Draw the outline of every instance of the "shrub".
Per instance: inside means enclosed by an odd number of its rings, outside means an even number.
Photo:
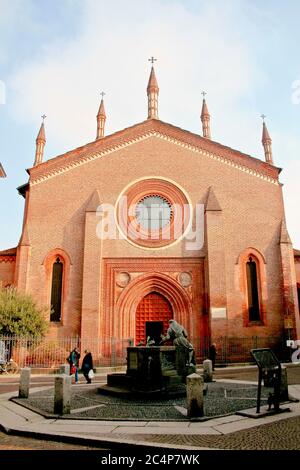
[[[32,297],[26,294],[20,293],[13,287],[9,287],[7,288],[0,288],[0,335],[28,336],[35,337],[43,336],[45,334],[48,325],[44,317],[44,310],[38,308]]]
[[[66,363],[66,359],[69,354],[69,349],[62,347],[55,341],[49,341],[33,347],[26,357],[26,365],[44,366],[51,367],[61,364]]]

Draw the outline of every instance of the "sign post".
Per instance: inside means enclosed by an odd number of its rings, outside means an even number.
[[[274,393],[270,395],[268,401],[270,411],[272,403],[274,406],[274,412],[276,413],[280,412],[280,397],[281,375],[281,365],[279,361],[272,350],[268,348],[263,348],[259,349],[253,349],[250,351],[259,369],[258,389],[257,394],[257,406],[256,413],[260,413],[261,392],[262,380],[264,380],[264,385],[270,387],[274,387]]]

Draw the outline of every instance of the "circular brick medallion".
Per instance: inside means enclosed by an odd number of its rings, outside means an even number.
[[[131,278],[129,273],[127,272],[121,272],[116,275],[116,284],[120,287],[126,287],[129,283]]]
[[[184,287],[189,287],[192,283],[192,275],[190,273],[186,272],[183,272],[178,275],[179,280],[180,284]]]

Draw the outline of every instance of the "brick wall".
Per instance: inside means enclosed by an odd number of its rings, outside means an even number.
[[[28,268],[28,289],[42,306],[49,304],[50,286],[45,270],[45,260],[48,254],[57,248],[65,251],[70,259],[70,265],[63,320],[60,325],[51,325],[50,335],[61,336],[80,333],[81,323],[84,250],[85,246],[85,210],[93,192],[98,189],[102,202],[114,204],[125,187],[138,179],[152,176],[169,179],[186,192],[194,207],[199,202],[206,201],[209,187],[212,187],[222,210],[222,230],[223,244],[222,267],[215,263],[212,267],[215,279],[219,277],[225,279],[227,317],[214,320],[214,336],[229,334],[240,336],[264,335],[281,335],[283,326],[282,311],[282,278],[279,242],[280,225],[284,214],[281,187],[264,179],[162,139],[153,136],[79,166],[32,186],[30,190],[30,203],[28,209],[27,225],[31,246],[30,260]],[[243,323],[243,305],[245,293],[240,290],[241,267],[238,263],[239,255],[250,246],[262,254],[266,262],[265,266],[267,289],[265,326],[245,327]],[[188,252],[184,241],[162,249],[148,250],[133,245],[124,240],[106,240],[101,243],[94,234],[95,257],[89,252],[89,262],[101,266],[101,259],[118,257],[139,258],[196,258],[207,257],[207,244],[200,250]],[[103,270],[97,268],[99,279],[91,276],[85,287],[85,295],[89,297],[89,282],[91,296],[95,295],[95,283],[99,285],[103,281],[104,289],[113,289],[102,280]],[[96,319],[99,313],[90,308],[84,313]],[[206,278],[205,302],[209,302],[209,286]]]
[[[300,256],[296,257],[295,258],[295,262],[296,276],[297,282],[300,286]]]
[[[15,267],[15,257],[5,257],[0,256],[0,282],[3,287],[5,287],[9,285],[13,285],[14,281]]]

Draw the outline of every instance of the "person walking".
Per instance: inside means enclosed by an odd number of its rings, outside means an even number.
[[[68,359],[69,360],[70,368],[70,375],[73,375],[73,372],[75,375],[75,384],[77,384],[79,382],[78,373],[79,364],[80,354],[79,350],[76,346],[71,352]]]
[[[88,384],[92,383],[91,382],[91,373],[92,375],[94,374],[89,371],[93,371],[93,359],[90,350],[87,349],[83,352],[85,352],[85,355],[82,362],[82,368],[83,374]]]
[[[214,372],[215,368],[215,364],[217,352],[216,345],[216,343],[212,343],[210,347],[209,348],[209,358],[212,362],[212,369]]]

